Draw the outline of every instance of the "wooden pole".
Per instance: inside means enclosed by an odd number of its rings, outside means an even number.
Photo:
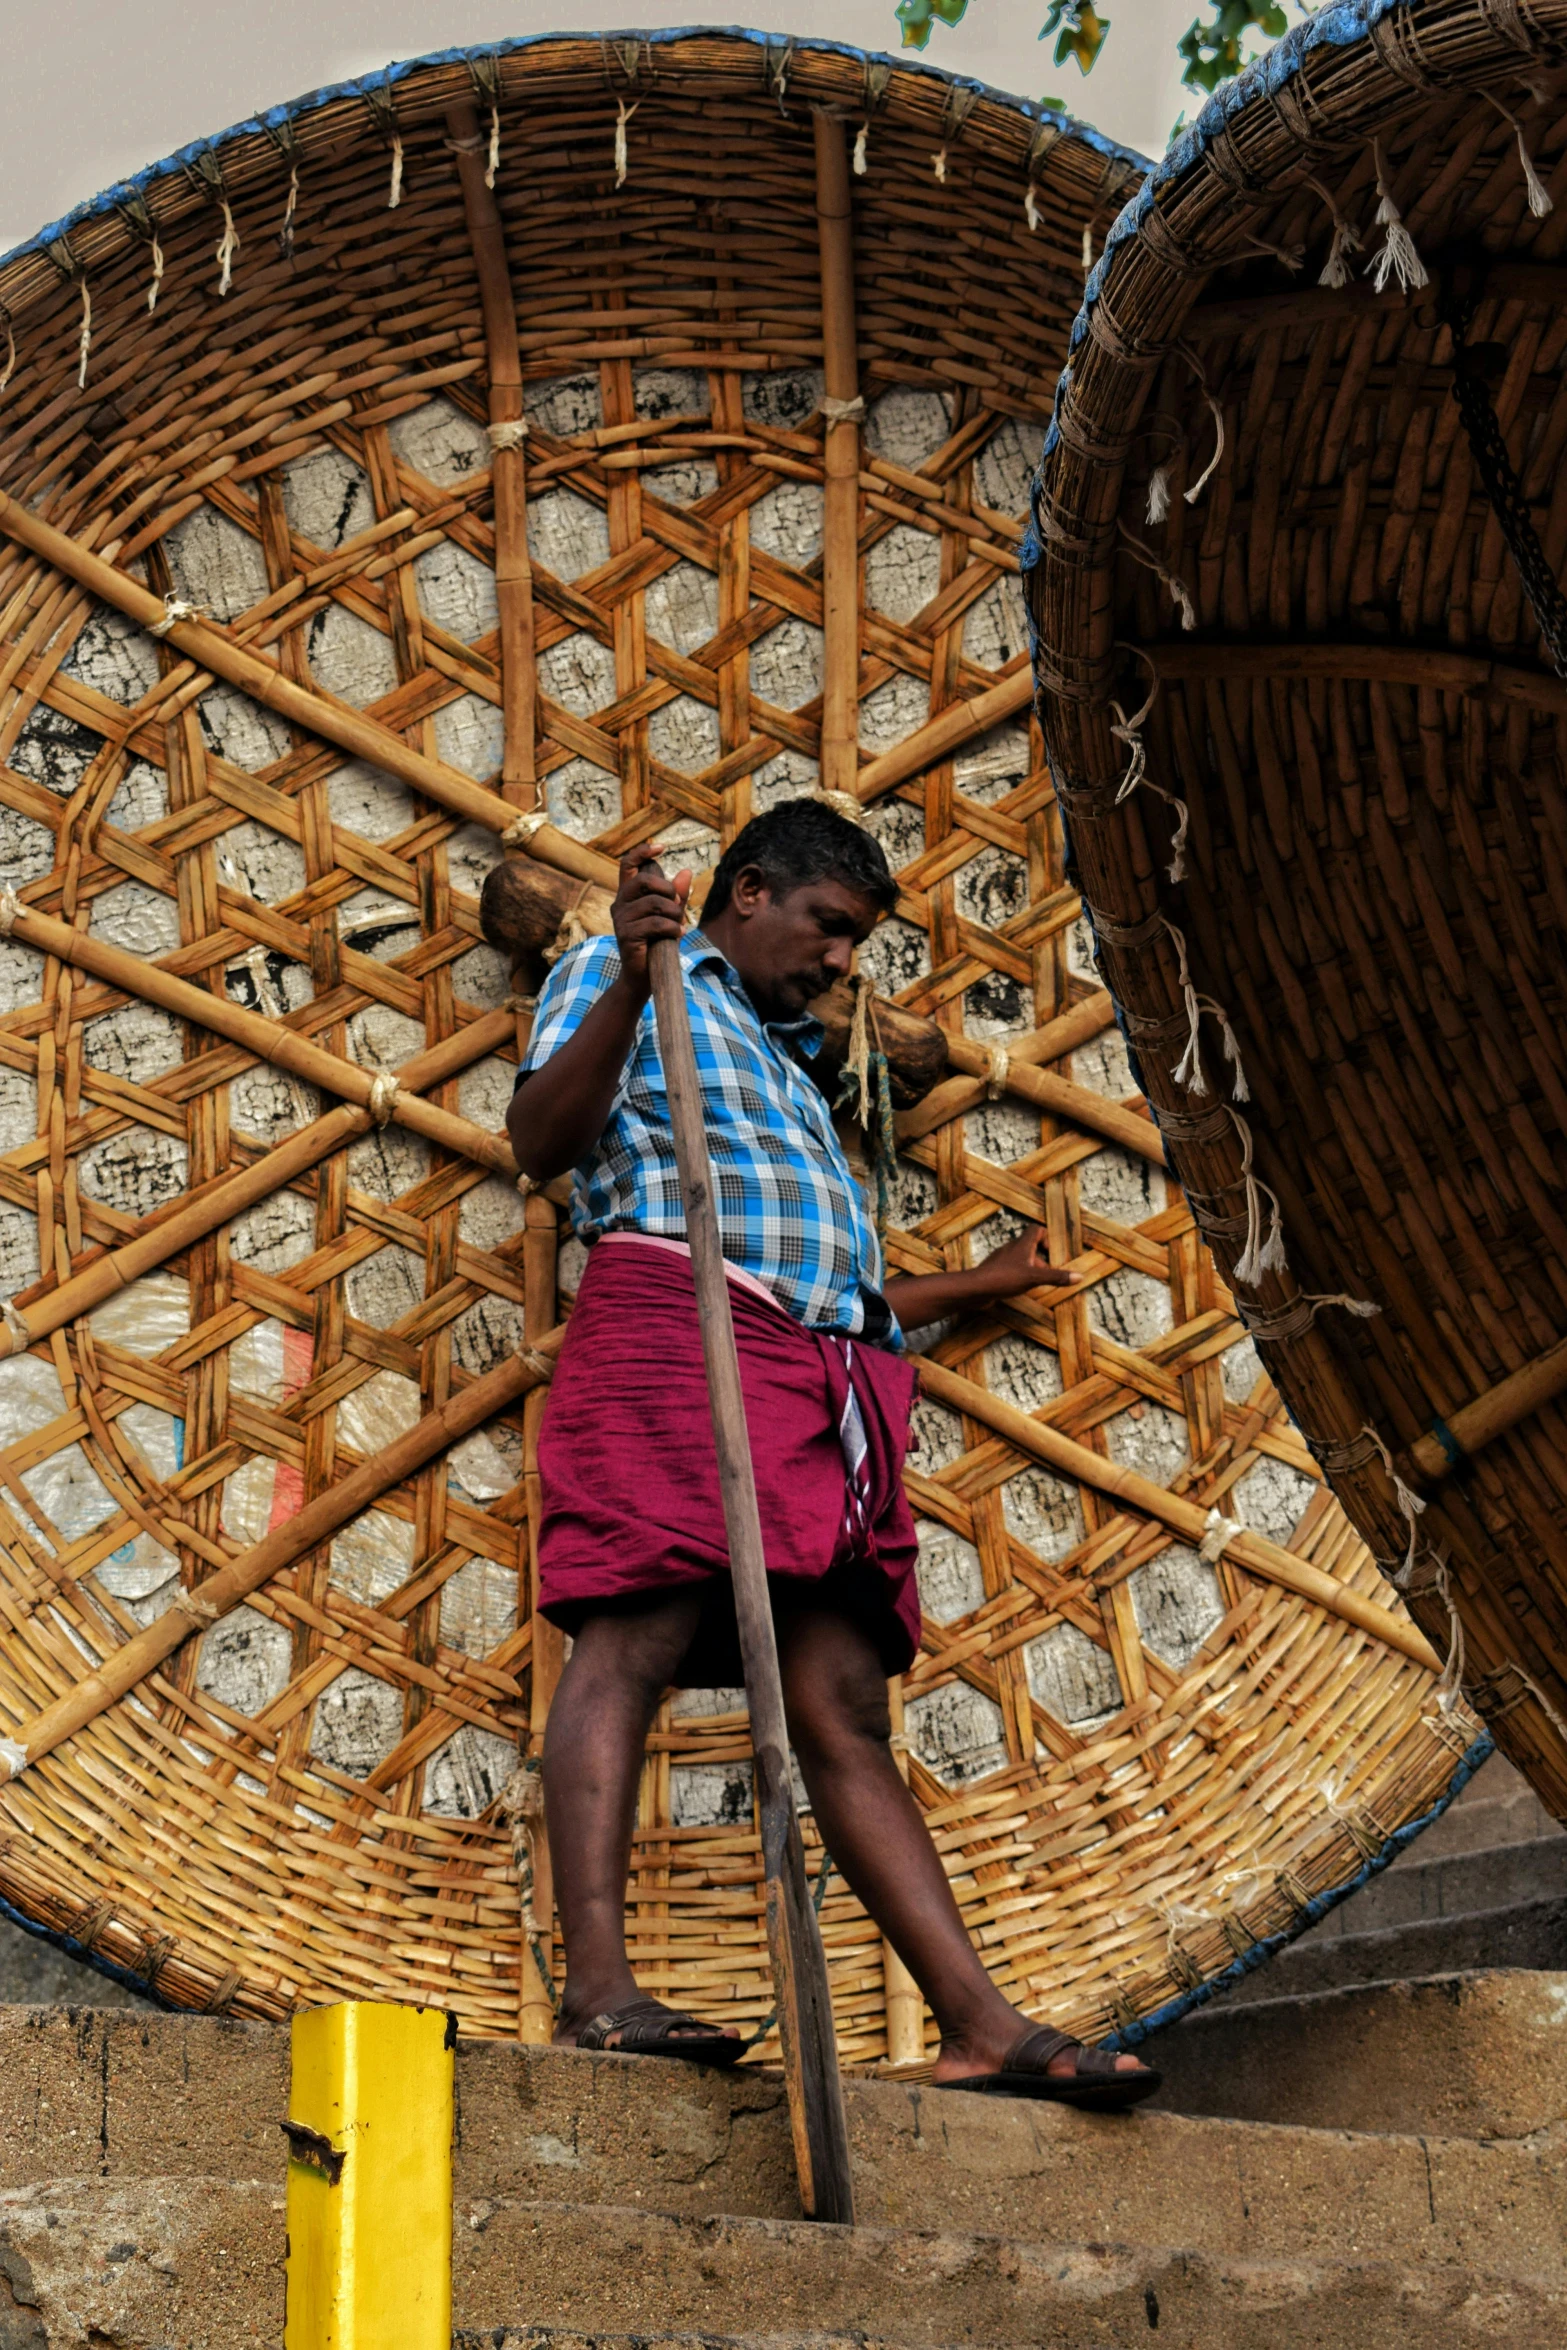
[[[951,704],[914,733],[877,758],[867,761],[846,787],[868,803],[943,760],[968,741],[1028,707],[1033,699],[1033,677],[1026,667],[1005,677],[975,696]]]
[[[486,183],[483,138],[475,105],[464,101],[448,110],[447,121],[458,169],[478,281],[486,347],[504,728],[502,791],[520,806],[536,805],[536,669],[531,566],[526,533],[525,423],[516,315],[502,221],[493,191]]]
[[[147,960],[23,905],[15,917],[12,933],[38,950],[93,974],[124,994],[155,1003],[187,1021],[225,1037],[263,1060],[363,1107],[374,1109],[382,1075],[323,1049],[285,1025],[242,1007],[223,994],[208,993]],[[471,1158],[501,1174],[516,1177],[516,1161],[504,1136],[493,1134],[470,1120],[426,1102],[400,1087],[390,1097],[388,1116],[454,1155]],[[470,1042],[476,1028],[497,1045],[513,1035],[512,1015],[496,1011],[460,1034],[454,1043]],[[488,1041],[454,1066],[491,1048]],[[436,1076],[425,1075],[424,1083],[440,1082]]]
[[[650,949],[652,988],[701,1327],[756,1771],[762,1842],[768,1936],[802,2208],[807,2217],[853,2225],[852,2182],[825,1955],[808,1886],[789,1766],[789,1746],[743,1396],[678,941],[665,939]]]
[[[208,1628],[301,1556],[332,1538],[342,1527],[449,1447],[456,1445],[548,1376],[564,1332],[558,1331],[524,1355],[511,1357],[462,1389],[360,1467],[334,1483],[258,1543],[192,1589],[41,1712],[0,1741],[0,1780],[17,1776],[98,1717],[156,1669],[194,1633]]]
[[[858,595],[859,397],[854,289],[851,183],[843,124],[829,109],[813,109],[826,411],[822,580],[824,642],[820,774],[823,789],[854,793],[858,766],[859,599]]]
[[[548,1395],[542,1387],[529,1394],[524,1403],[524,1481],[527,1511],[527,1537],[522,1571],[527,1581],[527,1616],[531,1625],[528,1754],[541,1757],[550,1707],[563,1669],[564,1635],[541,1614],[538,1545],[543,1506],[537,1452]],[[553,1969],[555,1936],[553,1870],[548,1835],[536,1834],[533,1841],[533,1904],[537,1925],[538,1955],[524,1943],[518,2037],[527,2044],[547,2045],[553,2042],[555,2015],[543,1969]],[[550,1200],[535,1189],[526,1197],[523,1254],[525,1340],[555,1328],[558,1311],[558,1213]]]
[[[923,1391],[934,1399],[981,1422],[1016,1447],[1068,1477],[1165,1524],[1184,1541],[1199,1547],[1206,1533],[1206,1512],[1198,1505],[1109,1460],[927,1357],[916,1362]],[[1441,1662],[1418,1629],[1340,1583],[1312,1563],[1250,1531],[1242,1530],[1225,1546],[1227,1558],[1337,1616],[1435,1673]]]
[[[1464,1457],[1478,1452],[1526,1418],[1567,1391],[1567,1340],[1563,1340],[1452,1414],[1443,1425],[1454,1449],[1450,1451],[1434,1431],[1415,1441],[1409,1449],[1412,1462],[1425,1480],[1438,1481],[1454,1471]]]
[[[148,630],[152,627],[198,668],[231,684],[293,725],[384,771],[457,814],[504,835],[519,820],[517,807],[446,764],[425,756],[388,729],[317,687],[305,689],[286,677],[275,663],[235,643],[227,633],[197,618],[169,618],[162,602],[127,574],[0,491],[0,531]],[[546,823],[529,833],[530,853],[580,878],[617,886],[618,865]]]
[[[924,2003],[919,1987],[907,1965],[884,1935],[883,1940],[883,1971],[887,2026],[887,2062],[894,2067],[922,2064],[925,2060]],[[907,1782],[909,1774],[902,1676],[894,1677],[887,1682],[892,1751],[901,1776]]]

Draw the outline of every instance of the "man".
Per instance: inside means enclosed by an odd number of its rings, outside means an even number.
[[[614,932],[565,954],[546,985],[507,1124],[519,1164],[537,1182],[574,1168],[573,1225],[591,1249],[541,1435],[540,1605],[575,1643],[551,1709],[544,1754],[545,1808],[567,1963],[558,2041],[726,2064],[741,2054],[738,2036],[639,1996],[625,1953],[624,1899],[640,1765],[653,1714],[668,1686],[734,1686],[741,1677],[695,1299],[648,974],[650,944],[679,937],[736,1330],[791,1738],[819,1828],[837,1867],[910,1968],[941,2028],[936,2084],[1120,2107],[1158,2087],[1156,2072],[1029,2023],[994,1988],[968,1938],[936,1851],[890,1753],[886,1678],[913,1661],[919,1629],[914,1530],[899,1476],[915,1382],[900,1331],[1071,1276],[1048,1265],[1039,1234],[1004,1247],[977,1269],[882,1283],[879,1245],[810,1068],[821,1034],[805,1006],[840,977],[897,893],[878,845],[822,801],[798,799],[752,821],[718,863],[699,930],[681,932],[690,874],[668,879],[644,855],[621,867]]]

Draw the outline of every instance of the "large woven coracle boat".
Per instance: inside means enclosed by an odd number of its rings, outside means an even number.
[[[1033,469],[1084,272],[1143,167],[1083,128],[968,84],[824,46],[703,33],[645,41],[550,39],[410,66],[249,123],[114,192],[0,267],[13,356],[0,422],[0,797],[9,898],[2,899],[0,1525],[0,1891],[11,1912],[175,2004],[263,2016],[343,1993],[439,2001],[472,2033],[547,2038],[558,1966],[533,1764],[562,1642],[532,1611],[533,1445],[582,1258],[551,1191],[520,1197],[501,1126],[543,953],[601,922],[618,851],[656,840],[702,871],[751,812],[801,790],[852,793],[900,875],[899,908],[863,955],[905,1083],[894,1160],[879,1163],[893,1266],[939,1268],[1039,1220],[1077,1281],[921,1339],[926,1391],[909,1479],[922,1524],[925,1645],[897,1695],[906,1765],[990,1964],[1025,2005],[1097,2035],[1173,2007],[1295,1930],[1410,1835],[1485,1747],[1468,1715],[1436,1704],[1437,1661],[1320,1480],[1173,1180],[1095,972],[1035,721],[1019,567]],[[687,1694],[660,1712],[644,1783],[630,1897],[638,1977],[775,2045],[742,1693]],[[918,2000],[806,1827],[848,2063],[919,2063],[927,2035]]]
[[[1203,112],[1116,225],[1077,321],[1039,480],[1037,565],[1029,571],[1047,735],[1100,960],[1185,1193],[1306,1443],[1461,1686],[1554,1812],[1567,1815],[1567,1242],[1563,942],[1567,912],[1567,606],[1561,587],[1567,200],[1566,9],[1547,0],[1433,0],[1395,6],[1326,8]]]

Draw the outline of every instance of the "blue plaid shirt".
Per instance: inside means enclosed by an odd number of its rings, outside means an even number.
[[[814,1018],[764,1023],[727,958],[697,929],[682,936],[680,946],[725,1258],[766,1286],[793,1317],[808,1326],[899,1343],[881,1294],[881,1258],[875,1230],[834,1131],[827,1101],[794,1056],[815,1057],[824,1031]],[[652,1003],[645,1008],[598,1143],[574,1172],[571,1223],[584,1243],[618,1229],[684,1241],[686,1226]],[[542,991],[519,1081],[553,1057],[619,975],[620,959],[614,939],[593,938],[559,960]]]

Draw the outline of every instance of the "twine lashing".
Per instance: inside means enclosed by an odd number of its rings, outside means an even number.
[[[521,448],[529,433],[529,424],[525,418],[494,421],[486,425],[486,434],[492,452],[499,452]]]
[[[19,1777],[27,1769],[29,1760],[26,1748],[18,1741],[6,1736],[0,1736],[0,1769],[7,1780]]]
[[[171,590],[165,593],[162,619],[149,624],[148,633],[155,638],[162,640],[167,639],[176,625],[186,621],[209,618],[208,608],[204,605],[190,601]]]
[[[14,887],[6,885],[0,888],[0,938],[10,938],[21,910],[20,901]]]
[[[859,125],[853,145],[852,156],[852,168],[855,175],[865,176],[869,167],[867,159],[869,124],[867,119]]]
[[[488,150],[485,173],[485,186],[493,191],[500,161],[500,121],[498,104],[491,102]]]
[[[3,311],[7,346],[5,364],[0,373],[0,393],[4,392],[10,381],[15,369],[17,358],[17,351],[12,320],[8,311]]]
[[[146,307],[149,314],[155,313],[165,265],[161,244],[155,232],[151,242],[152,276],[146,300]]]
[[[1117,522],[1118,533],[1135,559],[1153,572],[1170,595],[1179,613],[1182,632],[1190,632],[1197,627],[1197,613],[1190,593],[1182,579],[1165,565],[1123,522]]]
[[[297,163],[291,166],[289,185],[282,224],[278,234],[278,244],[285,258],[292,258],[294,246],[294,221],[299,192],[299,167]]]
[[[1031,182],[1025,188],[1023,206],[1026,224],[1031,232],[1037,232],[1041,221],[1041,215],[1034,186]]]
[[[9,1298],[0,1302],[0,1328],[3,1328],[5,1344],[1,1351],[7,1357],[26,1352],[32,1343],[32,1334],[21,1312]]]
[[[90,289],[84,273],[80,281],[82,301],[82,316],[79,334],[78,351],[79,359],[77,380],[79,389],[85,389],[92,337],[92,315]]]
[[[390,1073],[383,1072],[374,1077],[366,1105],[377,1128],[382,1130],[391,1121],[395,1113],[398,1096],[396,1080]]]
[[[828,427],[846,423],[859,424],[863,419],[865,412],[865,403],[862,395],[847,400],[825,396],[820,405]]]
[[[617,118],[614,141],[614,184],[618,188],[624,184],[628,175],[629,161],[627,126],[640,101],[627,105],[625,98],[617,99]]]
[[[1328,255],[1318,280],[1319,286],[1339,291],[1350,282],[1349,254],[1363,250],[1362,240],[1351,221],[1341,212],[1332,194],[1320,180],[1310,176],[1307,183],[1316,190],[1329,210],[1333,226],[1333,233]]]
[[[1393,1487],[1395,1502],[1408,1527],[1408,1542],[1404,1561],[1392,1578],[1398,1588],[1406,1590],[1415,1567],[1418,1533],[1418,1520],[1428,1505],[1398,1474],[1391,1451],[1372,1424],[1366,1422],[1358,1433],[1371,1444],[1381,1461]]]
[[[541,827],[551,822],[547,811],[535,810],[519,815],[502,835],[502,847],[528,849]]]
[[[1199,1556],[1209,1564],[1217,1565],[1235,1539],[1245,1531],[1243,1523],[1227,1517],[1216,1505],[1208,1510],[1204,1523],[1205,1528],[1199,1548]]]
[[[218,292],[220,297],[226,296],[231,286],[234,259],[241,248],[241,240],[234,222],[229,200],[225,194],[219,198],[223,217],[223,233],[214,254],[220,273]]]

